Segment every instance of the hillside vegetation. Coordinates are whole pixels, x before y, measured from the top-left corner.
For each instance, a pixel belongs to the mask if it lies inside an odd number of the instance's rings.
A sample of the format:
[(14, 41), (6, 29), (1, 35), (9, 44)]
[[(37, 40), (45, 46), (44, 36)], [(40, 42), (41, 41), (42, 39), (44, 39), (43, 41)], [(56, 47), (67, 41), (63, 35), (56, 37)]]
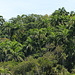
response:
[(72, 12), (68, 12), (64, 9), (66, 8), (58, 8), (60, 9), (53, 11), (55, 12), (50, 15), (39, 15), (35, 14), (25, 15), (24, 14), (20, 16), (21, 15), (17, 15), (17, 17), (9, 19), (9, 21), (4, 21), (6, 20), (2, 17), (4, 16), (0, 16), (0, 75), (70, 75), (75, 74), (75, 12), (71, 11)]

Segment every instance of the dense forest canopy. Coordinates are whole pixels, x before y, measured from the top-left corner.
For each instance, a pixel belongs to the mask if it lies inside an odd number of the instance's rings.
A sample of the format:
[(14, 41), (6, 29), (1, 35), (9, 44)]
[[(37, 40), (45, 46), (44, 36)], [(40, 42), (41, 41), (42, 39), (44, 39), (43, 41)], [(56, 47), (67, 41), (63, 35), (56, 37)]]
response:
[(54, 11), (52, 14), (53, 15), (40, 15), (34, 14), (26, 15), (24, 14), (20, 16), (18, 14), (16, 18), (11, 18), (8, 22), (2, 17), (4, 16), (0, 16), (0, 75), (4, 75), (8, 74), (13, 75), (69, 75), (73, 73), (75, 73), (75, 13), (74, 11), (68, 12), (66, 11), (64, 7), (63, 8), (59, 8), (59, 9)]

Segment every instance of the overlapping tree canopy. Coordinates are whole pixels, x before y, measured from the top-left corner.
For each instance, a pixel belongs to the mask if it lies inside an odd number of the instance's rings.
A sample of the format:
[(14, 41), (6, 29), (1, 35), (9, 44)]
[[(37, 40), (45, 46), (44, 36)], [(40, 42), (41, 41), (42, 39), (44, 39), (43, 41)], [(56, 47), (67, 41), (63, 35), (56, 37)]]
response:
[[(49, 16), (47, 14), (43, 16), (43, 15), (32, 14), (30, 15), (19, 15), (15, 18), (11, 18), (8, 22), (4, 20), (2, 16), (0, 16), (0, 62), (6, 62), (8, 65), (4, 66), (5, 63), (2, 63), (2, 65), (0, 67), (5, 66), (3, 67), (8, 68), (8, 71), (10, 71), (15, 75), (21, 75), (32, 73), (32, 75), (35, 73), (37, 73), (37, 75), (53, 75), (53, 73), (58, 73), (62, 74), (63, 72), (63, 68), (66, 72), (67, 75), (68, 71), (71, 72), (73, 68), (74, 70), (75, 68), (75, 13), (72, 11), (71, 13), (67, 12), (64, 8), (60, 8), (62, 9), (55, 10), (53, 14)], [(14, 65), (12, 64), (13, 61), (15, 66), (16, 65), (16, 66), (8, 67), (9, 65), (9, 62), (11, 62), (10, 65)], [(19, 62), (16, 64), (15, 64), (15, 62)]]

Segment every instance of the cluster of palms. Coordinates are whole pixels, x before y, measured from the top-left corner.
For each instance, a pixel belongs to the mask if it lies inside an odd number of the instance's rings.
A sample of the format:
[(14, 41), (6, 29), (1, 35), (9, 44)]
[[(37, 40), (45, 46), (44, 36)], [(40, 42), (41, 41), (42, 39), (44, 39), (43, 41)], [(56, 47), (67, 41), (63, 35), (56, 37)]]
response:
[[(4, 20), (2, 16), (0, 16), (0, 62), (6, 62), (11, 61), (15, 60), (13, 61), (20, 63), (14, 68), (16, 68), (14, 72), (15, 74), (13, 75), (17, 75), (18, 72), (23, 75), (21, 70), (20, 69), (22, 69), (22, 62), (23, 64), (28, 65), (27, 69), (25, 66), (26, 72), (30, 72), (30, 70), (34, 73), (35, 70), (28, 69), (29, 67), (28, 63), (31, 65), (33, 61), (30, 63), (30, 55), (32, 58), (31, 57), (32, 61), (34, 59), (36, 65), (39, 64), (38, 69), (42, 71), (40, 72), (36, 72), (39, 74), (43, 74), (43, 70), (42, 67), (44, 67), (45, 71), (44, 75), (48, 75), (53, 72), (57, 72), (55, 70), (56, 67), (59, 71), (57, 73), (60, 71), (62, 71), (62, 69), (60, 69), (60, 66), (62, 66), (68, 70), (70, 73), (71, 71), (71, 69), (75, 69), (75, 59), (74, 61), (75, 55), (75, 13), (72, 11), (71, 13), (67, 12), (64, 8), (56, 10), (55, 10), (53, 14), (49, 16), (47, 14), (43, 16), (44, 15), (38, 15), (34, 14), (28, 15), (19, 15), (15, 18), (11, 18), (8, 22)], [(31, 66), (31, 68), (36, 68), (36, 66)], [(49, 61), (47, 62), (43, 59), (47, 59)], [(57, 68), (57, 66), (56, 65), (61, 65)], [(49, 68), (48, 65), (50, 64), (51, 64)], [(47, 66), (45, 66), (46, 64), (47, 63), (48, 63)], [(41, 61), (42, 63), (38, 62)], [(45, 64), (42, 66), (40, 65)], [(19, 65), (21, 66), (18, 67), (18, 65)], [(50, 56), (50, 58), (48, 58), (49, 56)], [(52, 58), (51, 56), (50, 55), (52, 55)], [(52, 60), (54, 59), (55, 61)], [(48, 52), (48, 56), (47, 55)], [(53, 66), (51, 66), (52, 64)], [(50, 61), (51, 60), (53, 61)], [(54, 67), (54, 70), (53, 68)], [(19, 70), (18, 69), (19, 67)], [(25, 73), (25, 70), (24, 71)]]

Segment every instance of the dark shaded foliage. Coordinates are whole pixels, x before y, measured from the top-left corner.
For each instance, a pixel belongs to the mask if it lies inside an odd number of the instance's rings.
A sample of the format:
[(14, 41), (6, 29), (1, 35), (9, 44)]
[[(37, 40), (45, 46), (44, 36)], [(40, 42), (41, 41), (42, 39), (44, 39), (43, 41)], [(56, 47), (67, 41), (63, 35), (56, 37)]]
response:
[[(35, 75), (33, 74), (40, 75), (56, 75), (61, 74), (59, 75), (64, 75), (65, 72), (65, 75), (69, 74), (70, 71), (74, 72), (75, 66), (75, 17), (75, 13), (73, 12), (70, 13), (65, 10), (64, 8), (59, 8), (61, 9), (55, 10), (53, 14), (49, 16), (47, 14), (43, 16), (43, 15), (32, 14), (30, 15), (19, 15), (15, 18), (11, 18), (8, 22), (5, 21), (1, 15), (0, 18), (0, 60), (1, 64), (0, 68), (0, 73), (4, 73), (3, 72), (6, 74), (11, 72), (14, 75), (29, 75), (27, 74)], [(13, 63), (13, 64), (10, 63), (14, 62)]]

